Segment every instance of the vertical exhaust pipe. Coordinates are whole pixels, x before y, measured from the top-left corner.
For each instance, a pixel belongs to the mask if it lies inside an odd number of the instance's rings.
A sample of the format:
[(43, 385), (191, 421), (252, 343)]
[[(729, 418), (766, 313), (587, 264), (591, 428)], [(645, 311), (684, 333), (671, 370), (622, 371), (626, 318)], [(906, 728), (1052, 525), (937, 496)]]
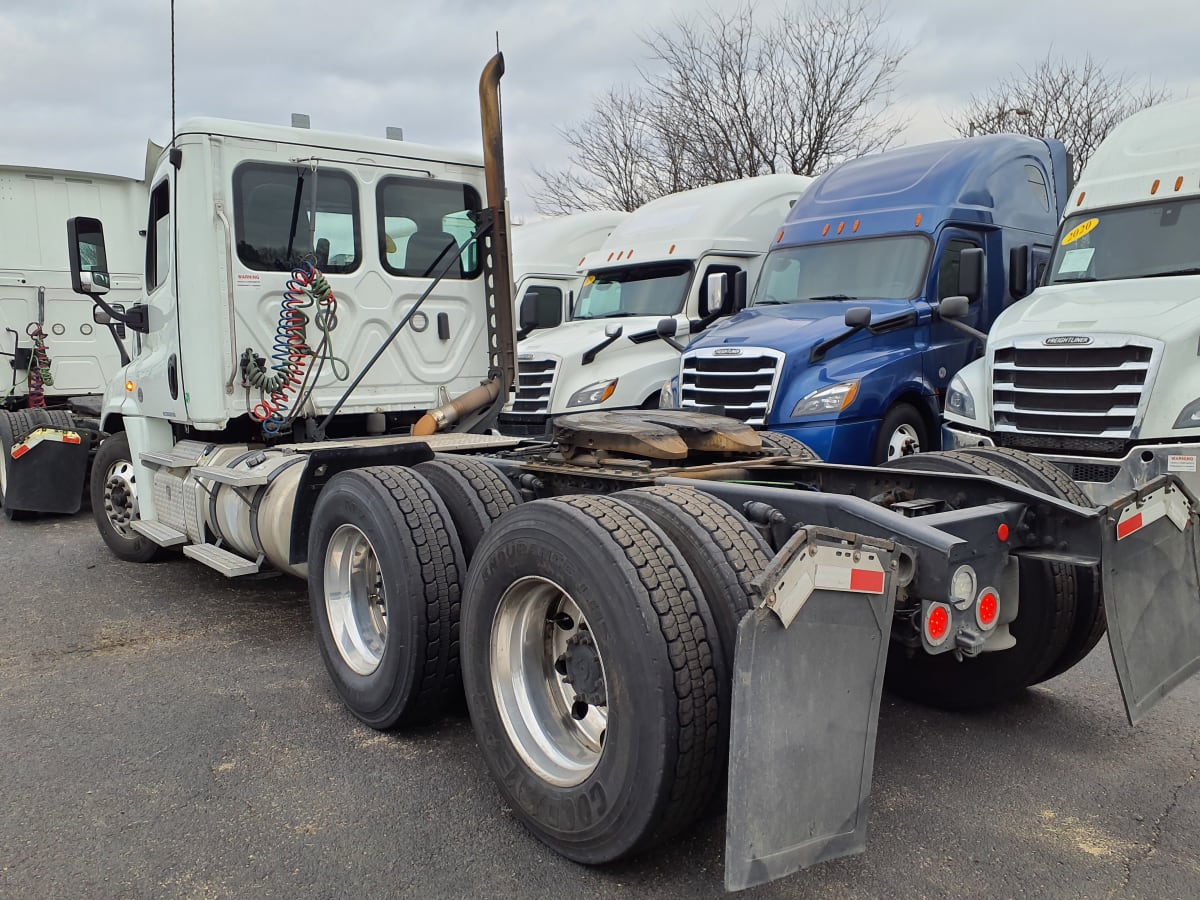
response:
[(424, 414), (414, 427), (412, 433), (418, 436), (429, 435), (452, 426), (459, 421), (489, 406), (497, 409), (504, 403), (516, 377), (516, 362), (512, 275), (499, 89), (499, 83), (504, 71), (503, 55), (498, 51), (486, 64), (480, 78), (479, 87), (487, 209), (493, 227), (486, 239), (483, 253), (490, 368), (493, 373), (492, 381)]

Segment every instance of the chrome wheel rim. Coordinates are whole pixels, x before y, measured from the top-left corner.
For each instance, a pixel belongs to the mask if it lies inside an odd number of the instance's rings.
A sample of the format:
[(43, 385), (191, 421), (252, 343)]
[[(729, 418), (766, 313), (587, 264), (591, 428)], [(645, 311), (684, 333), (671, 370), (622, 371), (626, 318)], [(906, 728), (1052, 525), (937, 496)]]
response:
[(7, 496), (8, 490), (7, 481), (10, 452), (0, 447), (0, 495)]
[(549, 784), (567, 787), (582, 783), (595, 769), (602, 756), (608, 726), (607, 683), (599, 647), (578, 605), (561, 586), (538, 575), (519, 579), (504, 592), (494, 617), (489, 649), (493, 691), (509, 740), (528, 767)]
[(139, 518), (139, 511), (136, 482), (136, 474), (132, 463), (128, 460), (117, 460), (108, 467), (104, 482), (104, 512), (109, 523), (114, 530), (123, 537), (135, 537), (131, 525), (132, 521)]
[(921, 452), (920, 440), (916, 428), (909, 424), (902, 424), (896, 428), (890, 438), (887, 450), (887, 459), (893, 459), (903, 456)]
[(369, 539), (355, 525), (343, 524), (335, 530), (328, 544), (324, 568), (325, 605), (333, 643), (345, 664), (358, 675), (370, 675), (379, 667), (385, 650), (388, 627), (386, 596), (377, 555)]

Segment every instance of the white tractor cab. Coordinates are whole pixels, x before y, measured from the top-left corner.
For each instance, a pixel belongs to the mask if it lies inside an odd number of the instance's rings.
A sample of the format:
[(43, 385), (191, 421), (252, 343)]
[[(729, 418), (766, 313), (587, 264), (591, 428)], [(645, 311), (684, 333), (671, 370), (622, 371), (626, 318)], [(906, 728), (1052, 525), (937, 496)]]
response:
[(93, 278), (87, 256), (104, 251), (108, 224), (80, 216), (67, 223), (79, 290), (94, 296), (101, 311), (137, 332), (139, 353), (108, 385), (100, 425), (110, 435), (98, 454), (91, 495), (105, 539), (128, 553), (156, 548), (130, 521), (199, 526), (159, 506), (167, 495), (134, 487), (155, 482), (152, 460), (171, 461), (174, 447), (240, 441), (279, 442), (409, 432), (430, 411), (440, 427), (473, 423), (503, 402), (496, 327), (511, 327), (511, 300), (497, 312), (479, 242), (471, 240), (483, 210), (484, 172), (481, 156), (390, 140), (212, 119), (184, 122), (172, 146), (158, 158), (150, 180), (144, 300), (120, 312), (104, 300), (105, 277)]
[(642, 206), (616, 227), (600, 249), (588, 254), (579, 268), (585, 276), (571, 319), (556, 328), (533, 332), (518, 345), (518, 381), (513, 403), (499, 418), (502, 433), (537, 438), (550, 432), (550, 416), (568, 412), (657, 407), (661, 388), (678, 370), (680, 352), (691, 336), (745, 306), (748, 283), (755, 281), (763, 258), (792, 204), (813, 180), (804, 176), (778, 174), (716, 184), (659, 198)]
[(630, 215), (626, 212), (601, 210), (551, 218), (513, 227), (511, 231), (513, 268), (520, 340), (537, 329), (556, 327), (569, 318), (583, 278), (579, 270), (587, 254), (602, 246), (615, 227)]
[[(96, 423), (104, 387), (126, 360), (132, 344), (122, 325), (106, 327), (93, 321), (91, 302), (73, 291), (67, 245), (63, 235), (63, 221), (74, 215), (102, 216), (112, 225), (107, 260), (111, 281), (110, 300), (118, 310), (135, 302), (141, 294), (146, 195), (146, 181), (92, 172), (0, 165), (0, 353), (8, 364), (0, 366), (0, 503), (8, 518), (20, 518), (37, 511), (71, 513), (80, 509), (82, 476)], [(51, 425), (69, 429), (81, 442), (71, 448), (48, 446), (39, 452), (55, 456), (75, 475), (65, 478), (75, 489), (60, 488), (64, 479), (26, 480), (10, 486), (11, 451), (30, 434)]]
[(1100, 504), (1143, 485), (1161, 473), (1174, 473), (1200, 495), (1200, 98), (1158, 105), (1133, 115), (1114, 129), (1090, 158), (1070, 199), (1041, 288), (1000, 315), (988, 336), (985, 357), (965, 367), (949, 385), (945, 410), (945, 447), (997, 446), (1035, 452), (1058, 465)]

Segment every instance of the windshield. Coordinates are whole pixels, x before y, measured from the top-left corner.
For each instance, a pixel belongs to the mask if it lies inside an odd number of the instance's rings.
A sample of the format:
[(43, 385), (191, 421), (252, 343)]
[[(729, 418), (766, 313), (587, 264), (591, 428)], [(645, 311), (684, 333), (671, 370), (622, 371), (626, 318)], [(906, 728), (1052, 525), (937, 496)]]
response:
[(683, 262), (616, 269), (590, 274), (585, 278), (573, 316), (574, 320), (639, 316), (674, 316), (682, 310), (692, 271), (691, 264)]
[(1122, 279), (1200, 273), (1200, 197), (1183, 200), (1083, 213), (1069, 217), (1063, 223), (1047, 280), (1049, 284)]
[(925, 235), (914, 234), (890, 237), (870, 238), (810, 244), (773, 250), (767, 256), (756, 288), (752, 305), (770, 305), (834, 299), (849, 300), (869, 298), (910, 299), (920, 295), (927, 271), (932, 244)]

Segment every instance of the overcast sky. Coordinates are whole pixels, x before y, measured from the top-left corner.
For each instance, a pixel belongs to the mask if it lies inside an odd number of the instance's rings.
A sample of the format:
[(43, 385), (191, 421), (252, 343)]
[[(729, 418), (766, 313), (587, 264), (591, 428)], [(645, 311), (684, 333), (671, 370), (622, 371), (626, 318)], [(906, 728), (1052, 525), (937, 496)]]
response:
[[(499, 34), (508, 69), (502, 87), (510, 196), (514, 215), (535, 213), (527, 193), (536, 183), (530, 166), (561, 167), (568, 152), (555, 130), (587, 116), (593, 98), (615, 84), (637, 81), (636, 64), (646, 58), (639, 36), (656, 27), (666, 27), (677, 12), (696, 17), (710, 5), (620, 0), (441, 0), (419, 4), (410, 0), (176, 0), (176, 119), (203, 115), (287, 124), (292, 112), (307, 112), (316, 128), (382, 136), (387, 125), (402, 126), (407, 139), (465, 149), (480, 147), (476, 82)], [(0, 163), (68, 168), (141, 177), (146, 139), (167, 143), (171, 129), (169, 0), (0, 0)], [(978, 4), (952, 0), (892, 0), (888, 31), (912, 46), (899, 74), (895, 99), (906, 128), (900, 142), (917, 143), (954, 136), (943, 119), (995, 80), (1043, 57), (1048, 50), (1074, 60), (1089, 51), (1111, 69), (1168, 87), (1176, 97), (1200, 94), (1200, 5), (1194, 0), (1143, 0), (1131, 5), (1098, 0), (1005, 0)], [(715, 8), (732, 9), (735, 0), (713, 0)]]

